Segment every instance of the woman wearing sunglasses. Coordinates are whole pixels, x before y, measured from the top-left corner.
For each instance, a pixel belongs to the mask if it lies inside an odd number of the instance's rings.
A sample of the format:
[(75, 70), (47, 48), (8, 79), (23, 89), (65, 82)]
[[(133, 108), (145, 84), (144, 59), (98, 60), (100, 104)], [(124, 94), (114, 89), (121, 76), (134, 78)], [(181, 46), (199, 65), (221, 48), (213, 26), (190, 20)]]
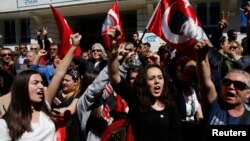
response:
[(208, 43), (204, 40), (198, 42), (194, 47), (196, 52), (197, 70), (199, 83), (200, 85), (201, 96), (203, 103), (209, 110), (208, 115), (207, 113), (208, 119), (208, 124), (211, 125), (250, 125), (250, 116), (249, 111), (246, 110), (244, 104), (245, 100), (249, 98), (250, 94), (250, 75), (246, 72), (242, 70), (235, 69), (228, 72), (222, 80), (221, 85), (221, 90), (217, 93), (215, 86), (211, 79), (210, 67), (207, 55), (209, 48)]
[(80, 72), (83, 76), (85, 73), (86, 72), (100, 72), (107, 64), (107, 54), (102, 44), (98, 43), (94, 43), (91, 48), (90, 51), (90, 58), (88, 59), (83, 58), (82, 56), (78, 56), (73, 59), (74, 63), (80, 67)]

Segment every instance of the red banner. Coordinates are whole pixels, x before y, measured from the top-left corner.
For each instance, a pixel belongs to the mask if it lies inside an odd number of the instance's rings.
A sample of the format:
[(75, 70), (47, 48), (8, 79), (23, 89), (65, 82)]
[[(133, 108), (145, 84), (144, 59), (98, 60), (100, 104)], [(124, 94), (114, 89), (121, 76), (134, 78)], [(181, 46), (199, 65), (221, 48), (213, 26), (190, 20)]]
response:
[[(70, 41), (70, 35), (73, 34), (73, 33), (70, 27), (65, 19), (59, 12), (56, 8), (51, 5), (50, 6), (52, 11), (54, 15), (56, 23), (57, 23), (58, 29), (60, 33), (60, 37), (61, 43), (59, 44), (58, 55), (61, 60), (66, 54), (71, 47), (72, 45)], [(74, 54), (74, 57), (79, 55), (81, 54), (81, 50), (80, 46), (78, 46)]]
[(105, 20), (102, 27), (102, 35), (104, 44), (106, 48), (109, 48), (110, 46), (110, 42), (109, 38), (107, 34), (107, 32), (110, 28), (114, 26), (119, 25), (121, 30), (121, 36), (118, 41), (118, 43), (123, 43), (125, 40), (124, 32), (122, 24), (120, 17), (119, 11), (118, 8), (118, 4), (119, 3), (115, 2), (112, 7), (109, 11)]
[(152, 16), (150, 21), (147, 26), (148, 30), (154, 33), (169, 44), (169, 45), (174, 47), (179, 51), (184, 53), (186, 54), (191, 52), (190, 47), (193, 47), (196, 42), (203, 39), (208, 39), (206, 35), (201, 26), (202, 26), (197, 17), (188, 0), (160, 0)]

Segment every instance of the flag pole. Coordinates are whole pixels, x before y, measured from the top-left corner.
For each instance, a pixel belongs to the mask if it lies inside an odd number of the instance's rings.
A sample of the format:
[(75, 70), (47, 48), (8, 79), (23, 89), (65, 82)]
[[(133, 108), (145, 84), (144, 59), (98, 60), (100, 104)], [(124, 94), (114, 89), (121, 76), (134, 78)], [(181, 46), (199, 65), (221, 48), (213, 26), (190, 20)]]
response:
[(146, 27), (147, 30), (149, 26), (152, 21), (153, 17), (154, 17), (157, 10), (160, 5), (161, 1), (162, 0), (159, 0), (159, 1), (150, 19)]
[(141, 38), (140, 39), (139, 44), (142, 43), (142, 40), (144, 36), (147, 31), (147, 29), (146, 27), (143, 33)]
[(145, 29), (139, 42), (140, 43), (142, 43), (142, 40), (144, 36), (148, 29), (148, 27), (150, 24), (152, 20), (152, 19), (154, 16), (157, 10), (156, 9), (158, 9), (159, 6), (161, 2), (161, 0), (159, 0), (157, 5), (149, 21)]
[[(147, 31), (146, 27), (142, 35), (142, 36), (139, 41), (139, 45), (140, 47), (140, 45), (142, 42), (142, 40), (144, 36)], [(137, 51), (139, 47), (138, 47), (136, 47), (135, 52), (137, 52)]]

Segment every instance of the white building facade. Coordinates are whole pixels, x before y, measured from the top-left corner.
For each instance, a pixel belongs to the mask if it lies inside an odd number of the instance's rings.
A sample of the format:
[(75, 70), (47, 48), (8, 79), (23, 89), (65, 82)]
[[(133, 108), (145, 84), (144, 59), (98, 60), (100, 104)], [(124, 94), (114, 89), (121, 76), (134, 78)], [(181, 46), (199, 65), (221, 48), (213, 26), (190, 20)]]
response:
[[(31, 40), (36, 39), (36, 34), (35, 29), (38, 27), (44, 26), (48, 27), (49, 37), (52, 38), (53, 42), (60, 42), (59, 37), (59, 32), (49, 5), (51, 4), (58, 9), (68, 22), (74, 32), (78, 32), (83, 35), (83, 48), (89, 48), (94, 42), (101, 42), (101, 27), (108, 11), (111, 7), (114, 1), (115, 0), (0, 0), (0, 44), (1, 44), (7, 47), (13, 47), (18, 46), (19, 43), (25, 43), (30, 44)], [(216, 28), (220, 15), (220, 11), (229, 12), (229, 24), (225, 32), (230, 29), (236, 29), (240, 34), (244, 36), (245, 31), (244, 19), (241, 18), (241, 13), (239, 9), (245, 0), (190, 0), (191, 5), (204, 25), (204, 29), (209, 35)], [(142, 34), (157, 4), (158, 0), (119, 0), (118, 2), (121, 18), (127, 39), (130, 39), (132, 33), (136, 31)], [(163, 42), (150, 34), (146, 34), (144, 42), (148, 42), (158, 45), (162, 44)]]

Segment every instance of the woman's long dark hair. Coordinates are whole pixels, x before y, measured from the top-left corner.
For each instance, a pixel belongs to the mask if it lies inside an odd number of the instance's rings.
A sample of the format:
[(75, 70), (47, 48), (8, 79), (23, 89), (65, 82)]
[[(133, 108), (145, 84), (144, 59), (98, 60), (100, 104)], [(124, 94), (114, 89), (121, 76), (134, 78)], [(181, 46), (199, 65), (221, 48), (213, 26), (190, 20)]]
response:
[[(31, 126), (32, 112), (32, 107), (29, 94), (29, 83), (30, 77), (34, 74), (40, 74), (37, 72), (32, 70), (28, 70), (22, 72), (17, 75), (13, 81), (11, 89), (11, 101), (8, 109), (5, 116), (6, 122), (9, 129), (9, 135), (12, 140), (17, 140), (22, 136), (24, 132), (31, 132), (32, 130)], [(35, 105), (35, 109), (37, 110), (41, 110), (42, 108), (46, 107), (45, 104), (44, 99), (43, 102), (42, 102), (37, 105)]]
[(161, 95), (159, 98), (160, 102), (161, 102), (166, 106), (172, 105), (172, 98), (170, 94), (170, 91), (169, 84), (170, 86), (169, 77), (165, 72), (161, 66), (154, 64), (152, 65), (147, 65), (143, 70), (139, 72), (135, 80), (135, 91), (137, 95), (139, 104), (139, 107), (138, 107), (140, 111), (146, 111), (152, 109), (151, 107), (155, 102), (156, 99), (153, 97), (147, 86), (147, 71), (151, 68), (156, 68), (160, 69), (163, 75), (164, 81), (164, 87)]

